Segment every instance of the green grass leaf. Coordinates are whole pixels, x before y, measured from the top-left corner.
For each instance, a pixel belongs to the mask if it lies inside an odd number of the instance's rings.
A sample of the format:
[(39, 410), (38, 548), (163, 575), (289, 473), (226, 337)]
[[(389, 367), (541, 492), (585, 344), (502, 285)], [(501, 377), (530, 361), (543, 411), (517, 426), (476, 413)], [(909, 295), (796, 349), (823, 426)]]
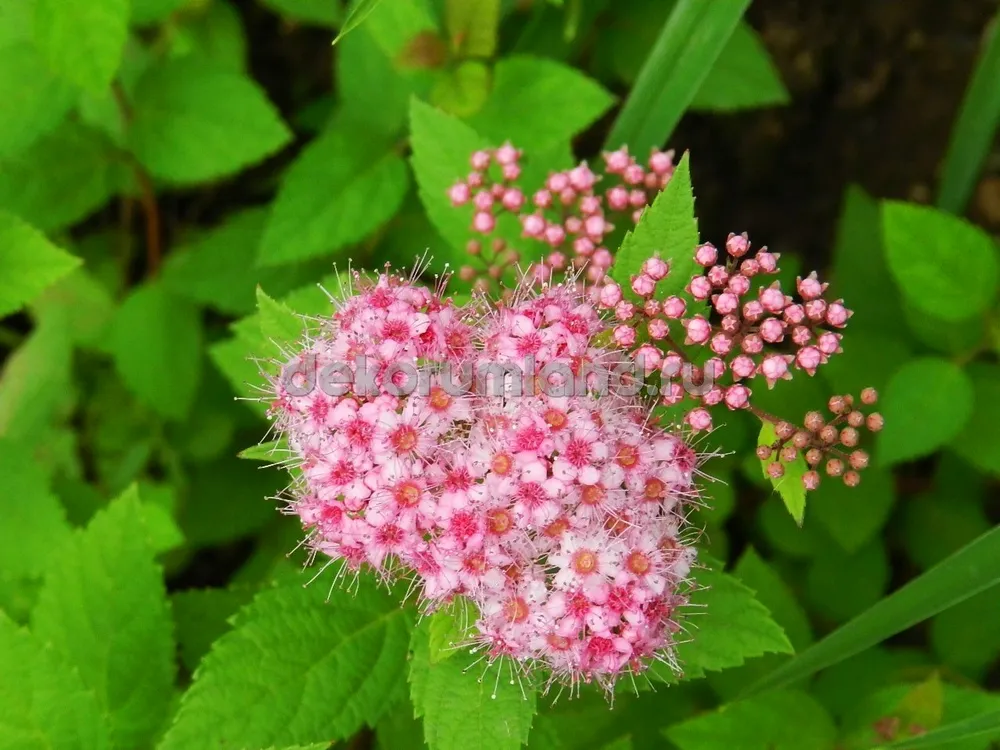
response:
[(147, 540), (137, 492), (133, 488), (101, 511), (60, 552), (60, 564), (51, 567), (32, 615), (32, 631), (42, 640), (52, 645), (66, 662), (77, 670), (84, 683), (94, 694), (107, 718), (113, 743), (120, 748), (149, 746), (167, 718), (174, 678), (174, 648), (171, 619), (161, 570), (154, 560), (154, 553)]
[(197, 309), (186, 301), (168, 292), (161, 283), (148, 283), (133, 290), (120, 307), (112, 323), (110, 341), (116, 367), (124, 382), (137, 397), (165, 417), (179, 420), (186, 416), (194, 400), (201, 373), (201, 324)]
[(0, 318), (20, 309), (23, 305), (32, 301), (47, 288), (79, 266), (80, 260), (57, 247), (33, 227), (7, 211), (0, 211)]
[(102, 715), (92, 692), (82, 683), (78, 674), (67, 665), (61, 662), (51, 648), (47, 648), (42, 641), (15, 625), (4, 612), (0, 610), (0, 746), (6, 750), (46, 750), (53, 747), (62, 750), (107, 750), (110, 745)]
[(610, 108), (614, 101), (613, 96), (597, 83), (573, 68), (551, 60), (527, 56), (516, 56), (503, 59), (494, 67), (493, 88), (483, 107), (468, 121), (472, 127), (498, 144), (509, 140), (517, 147), (533, 152), (551, 149), (567, 141), (588, 127)]
[(699, 238), (690, 173), (689, 157), (686, 153), (677, 166), (670, 181), (643, 213), (638, 224), (626, 234), (611, 269), (611, 276), (627, 293), (631, 294), (631, 276), (638, 274), (644, 261), (656, 254), (670, 263), (670, 275), (657, 285), (657, 296), (661, 299), (672, 294), (683, 294), (683, 288), (689, 282), (696, 265), (694, 255)]
[(414, 648), (410, 666), (411, 696), (416, 717), (423, 718), (425, 740), (430, 750), (518, 750), (526, 742), (536, 709), (535, 689), (528, 685), (512, 684), (508, 671), (497, 666), (488, 669), (482, 666), (469, 667), (470, 658), (452, 658), (431, 663), (427, 636), (417, 631), (414, 636)]
[(848, 623), (750, 687), (747, 691), (749, 695), (786, 686), (850, 657), (1000, 582), (1000, 525), (983, 535), (939, 564), (883, 599)]
[(960, 433), (972, 415), (974, 400), (974, 389), (971, 381), (960, 367), (944, 359), (925, 357), (911, 360), (891, 378), (880, 402), (880, 410), (885, 418), (885, 426), (878, 436), (878, 458), (883, 467), (929, 454), (946, 444)]
[(137, 84), (133, 105), (134, 118), (129, 131), (129, 145), (135, 155), (152, 175), (175, 183), (195, 183), (229, 176), (270, 156), (291, 141), (291, 133), (258, 85), (247, 77), (215, 68), (191, 58), (182, 58), (151, 66)]
[(984, 312), (996, 302), (1000, 272), (997, 247), (990, 236), (968, 222), (932, 208), (894, 201), (885, 201), (882, 208), (883, 235), (889, 268), (904, 296), (917, 308), (935, 317), (948, 321), (961, 321)]
[(387, 594), (364, 581), (357, 596), (329, 586), (322, 580), (304, 589), (298, 581), (264, 591), (236, 617), (231, 630), (220, 638), (201, 662), (193, 684), (186, 693), (174, 724), (160, 745), (160, 750), (196, 747), (250, 747), (338, 740), (352, 736), (364, 723), (373, 726), (388, 707), (386, 696), (405, 680), (406, 660), (412, 617)]
[(1000, 12), (989, 25), (977, 63), (963, 100), (956, 123), (953, 127), (945, 159), (936, 203), (939, 208), (957, 214), (963, 214), (993, 141), (1000, 118), (1000, 89), (995, 85), (1000, 73)]
[(56, 127), (72, 106), (76, 97), (73, 87), (53, 74), (36, 48), (28, 41), (16, 41), (8, 44), (0, 44), (0, 95), (5, 103), (3, 116), (0, 120), (0, 157), (14, 155)]
[(51, 69), (67, 80), (92, 93), (100, 93), (110, 85), (120, 64), (127, 37), (130, 5), (129, 0), (35, 0), (34, 34), (36, 44), (47, 60)]
[(923, 735), (902, 739), (883, 746), (879, 750), (920, 750), (945, 745), (956, 746), (959, 741), (980, 738), (984, 740), (1000, 736), (1000, 709), (984, 712), (963, 720), (937, 727)]
[(702, 0), (679, 0), (666, 22), (624, 106), (619, 114), (605, 143), (605, 148), (612, 149), (627, 144), (634, 154), (644, 154), (652, 147), (661, 145), (666, 141), (697, 94), (726, 45), (750, 1), (706, 2)]
[(331, 44), (335, 45), (345, 36), (360, 25), (372, 12), (379, 4), (382, 0), (356, 0), (352, 5), (337, 35)]
[(692, 109), (724, 112), (787, 104), (790, 97), (765, 47), (756, 33), (747, 23), (739, 22), (691, 103)]
[(1000, 432), (996, 428), (997, 420), (1000, 416), (1000, 368), (991, 363), (974, 363), (965, 370), (972, 383), (974, 402), (972, 414), (961, 433), (952, 440), (951, 447), (963, 458), (982, 470), (994, 474), (1000, 474)]
[[(805, 459), (800, 455), (790, 462), (782, 461), (776, 450), (772, 452), (771, 457), (766, 460), (760, 460), (760, 464), (763, 475), (771, 484), (781, 498), (789, 512), (799, 526), (803, 525), (806, 503), (806, 491), (802, 479), (808, 469)], [(758, 446), (773, 446), (779, 441), (775, 429), (775, 425), (769, 421), (764, 421), (757, 442)], [(777, 460), (785, 468), (782, 476), (778, 478), (771, 477), (768, 473), (768, 466)]]
[(813, 698), (799, 691), (782, 691), (724, 706), (712, 712), (697, 716), (667, 729), (664, 734), (682, 750), (728, 750), (733, 747), (742, 750), (834, 750), (836, 738), (836, 728), (830, 716)]
[(271, 210), (258, 255), (259, 266), (275, 266), (331, 254), (370, 235), (393, 216), (400, 207), (409, 187), (409, 173), (402, 157), (389, 142), (374, 138), (357, 128), (329, 130), (311, 143), (288, 169)]

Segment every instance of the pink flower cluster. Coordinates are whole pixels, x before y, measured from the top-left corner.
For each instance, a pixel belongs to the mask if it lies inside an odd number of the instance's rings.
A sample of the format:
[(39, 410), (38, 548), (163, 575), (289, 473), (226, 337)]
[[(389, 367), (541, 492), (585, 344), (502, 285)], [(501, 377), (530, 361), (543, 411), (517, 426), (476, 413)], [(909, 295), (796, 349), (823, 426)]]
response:
[[(551, 173), (541, 188), (528, 197), (517, 182), (521, 175), (521, 152), (508, 143), (496, 149), (475, 151), (470, 158), (472, 172), (449, 189), (448, 194), (454, 206), (473, 205), (472, 230), (486, 237), (494, 232), (498, 217), (505, 212), (515, 215), (520, 221), (522, 238), (537, 242), (548, 248), (543, 260), (533, 265), (533, 273), (539, 280), (548, 280), (552, 271), (586, 268), (587, 278), (593, 282), (601, 281), (612, 264), (612, 254), (604, 242), (621, 218), (636, 223), (653, 196), (666, 186), (674, 172), (673, 153), (653, 150), (645, 166), (638, 163), (625, 147), (604, 154), (605, 174), (600, 178), (584, 162), (571, 169)], [(469, 251), (490, 263), (488, 272), (495, 277), (507, 265), (521, 257), (501, 242), (492, 247), (496, 257), (487, 258), (480, 242), (472, 241)], [(476, 269), (468, 265), (459, 273), (466, 281), (477, 277)], [(491, 177), (491, 166), (497, 172), (497, 180)]]
[[(428, 612), (464, 595), (478, 607), (476, 643), (490, 663), (508, 656), (522, 671), (543, 667), (550, 682), (575, 684), (593, 680), (610, 689), (618, 677), (646, 669), (653, 658), (672, 663), (672, 648), (695, 550), (683, 542), (687, 509), (697, 497), (693, 479), (697, 456), (681, 438), (649, 426), (648, 408), (636, 399), (590, 387), (619, 355), (596, 342), (608, 326), (574, 286), (563, 285), (536, 292), (522, 288), (510, 304), (460, 311), (435, 294), (388, 275), (343, 301), (326, 327), (285, 370), (296, 373), (306, 358), (320, 366), (366, 356), (376, 372), (374, 393), (331, 395), (319, 389), (303, 394), (294, 380), (278, 379), (271, 416), (302, 464), (290, 507), (307, 528), (312, 549), (344, 563), (341, 573), (368, 565), (386, 579), (409, 573)], [(456, 396), (432, 371), (428, 392), (394, 396), (394, 372), (400, 363), (516, 365), (525, 377), (501, 379), (496, 388), (473, 389)], [(587, 388), (569, 388), (579, 378)]]

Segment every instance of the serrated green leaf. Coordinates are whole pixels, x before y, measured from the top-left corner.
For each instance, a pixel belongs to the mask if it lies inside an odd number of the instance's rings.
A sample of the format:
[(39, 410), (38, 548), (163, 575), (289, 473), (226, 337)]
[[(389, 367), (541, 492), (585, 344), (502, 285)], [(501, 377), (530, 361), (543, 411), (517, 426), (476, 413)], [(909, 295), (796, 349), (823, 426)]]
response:
[(16, 626), (4, 613), (0, 611), (0, 747), (4, 750), (105, 750), (110, 744), (100, 711), (92, 694), (82, 683), (78, 674), (58, 659), (51, 649), (45, 647), (41, 640)]
[(8, 439), (0, 439), (0, 507), (4, 522), (0, 526), (0, 570), (9, 575), (24, 577), (38, 577), (48, 568), (50, 551), (60, 548), (69, 537), (70, 530), (58, 498), (51, 493), (49, 479), (24, 444)]
[(295, 342), (300, 338), (305, 326), (305, 321), (283, 303), (278, 302), (271, 298), (258, 286), (256, 292), (261, 333), (264, 339), (271, 342), (279, 348), (286, 344)]
[(526, 56), (516, 56), (503, 59), (495, 65), (492, 91), (481, 109), (468, 122), (477, 131), (499, 143), (509, 140), (516, 146), (531, 151), (545, 151), (567, 141), (597, 120), (614, 102), (614, 98), (602, 87), (573, 68), (550, 60)]
[[(806, 491), (802, 479), (808, 469), (805, 459), (801, 455), (791, 462), (784, 462), (776, 452), (772, 450), (772, 456), (766, 460), (760, 460), (760, 466), (764, 477), (768, 479), (781, 498), (789, 512), (799, 526), (803, 525), (806, 502)], [(779, 442), (775, 429), (775, 425), (769, 421), (763, 421), (758, 440), (758, 446), (773, 446)], [(784, 468), (784, 473), (778, 478), (771, 477), (768, 472), (768, 466), (775, 461), (779, 462)]]
[(713, 563), (713, 568), (696, 571), (693, 576), (702, 589), (693, 592), (690, 598), (698, 615), (683, 619), (689, 640), (677, 646), (677, 657), (685, 678), (703, 677), (707, 671), (716, 671), (741, 665), (749, 658), (760, 656), (766, 653), (791, 653), (793, 649), (783, 630), (772, 618), (768, 610), (738, 578), (721, 572), (719, 563)]
[(56, 127), (72, 105), (75, 97), (72, 87), (52, 74), (37, 49), (28, 41), (16, 41), (6, 45), (0, 44), (0, 94), (5, 102), (4, 116), (0, 120), (0, 157), (14, 155)]
[(31, 226), (7, 211), (0, 211), (0, 317), (10, 314), (33, 300), (44, 290), (79, 266), (80, 260), (57, 247)]
[(341, 16), (340, 5), (333, 0), (262, 0), (262, 4), (272, 9), (288, 19), (323, 26), (333, 27), (338, 23)]
[(666, 22), (605, 142), (605, 148), (612, 149), (627, 144), (634, 153), (641, 154), (665, 142), (702, 85), (735, 29), (750, 0), (735, 0), (723, 3), (698, 0), (679, 0)]
[(951, 442), (951, 447), (963, 458), (982, 470), (995, 474), (1000, 474), (1000, 434), (995, 428), (1000, 400), (1000, 369), (996, 365), (985, 363), (975, 363), (967, 368), (966, 373), (972, 384), (974, 398), (972, 415), (961, 432)]
[(350, 9), (337, 35), (331, 44), (335, 45), (345, 36), (360, 25), (372, 12), (379, 4), (382, 0), (356, 0)]
[(197, 310), (187, 302), (171, 294), (159, 283), (148, 283), (133, 290), (119, 308), (111, 327), (111, 347), (116, 367), (124, 382), (137, 397), (166, 418), (184, 419), (193, 403), (201, 373), (201, 324)]
[(414, 650), (410, 665), (409, 679), (415, 715), (423, 720), (426, 742), (430, 750), (516, 750), (526, 743), (536, 709), (535, 689), (528, 685), (510, 684), (512, 680), (505, 669), (498, 674), (499, 665), (483, 671), (483, 667), (473, 667), (467, 671), (468, 659), (449, 659), (431, 664), (427, 637), (418, 632), (414, 637)]
[(878, 458), (883, 467), (926, 455), (949, 442), (961, 432), (972, 415), (974, 400), (974, 385), (959, 366), (943, 359), (926, 357), (910, 361), (892, 377), (880, 401), (880, 410), (885, 418), (885, 426), (878, 436)]
[(420, 197), (428, 216), (442, 237), (451, 244), (453, 253), (450, 257), (465, 257), (465, 244), (473, 235), (470, 227), (472, 210), (469, 206), (453, 208), (446, 192), (458, 179), (462, 179), (469, 171), (469, 158), (473, 151), (488, 145), (488, 141), (471, 128), (458, 120), (414, 98), (410, 107), (412, 156), (411, 163), (418, 184)]
[(208, 653), (213, 643), (230, 630), (229, 619), (253, 598), (253, 590), (249, 587), (238, 587), (230, 589), (191, 589), (178, 592), (170, 596), (178, 646), (183, 664), (189, 671), (194, 672), (204, 655)]
[(883, 236), (889, 269), (903, 294), (914, 306), (935, 317), (948, 321), (960, 321), (984, 312), (996, 301), (1000, 271), (997, 247), (989, 235), (965, 221), (932, 208), (894, 201), (885, 201), (882, 206)]
[(744, 22), (740, 22), (735, 28), (727, 43), (694, 97), (690, 108), (697, 110), (728, 111), (787, 104), (790, 98), (778, 72), (768, 54), (767, 50), (753, 29)]
[(832, 720), (823, 708), (807, 694), (796, 691), (782, 691), (725, 706), (672, 727), (665, 732), (666, 736), (682, 750), (722, 750), (738, 747), (742, 750), (832, 750), (836, 743), (836, 729)]
[(843, 482), (831, 478), (821, 482), (820, 487), (810, 495), (810, 516), (823, 525), (832, 538), (847, 552), (854, 552), (878, 534), (889, 518), (895, 499), (895, 484), (892, 475), (887, 471), (872, 467), (863, 473), (860, 485), (848, 488)]
[(1000, 583), (1000, 525), (978, 538), (936, 566), (879, 601), (868, 610), (757, 682), (746, 692), (750, 695), (788, 685), (858, 653), (976, 594)]
[(286, 439), (282, 438), (252, 446), (241, 451), (237, 454), (239, 458), (270, 463), (279, 461), (286, 457), (289, 450)]
[(133, 120), (129, 132), (129, 144), (134, 154), (153, 175), (172, 182), (185, 183), (199, 182), (229, 176), (273, 154), (290, 141), (291, 133), (258, 85), (246, 77), (208, 66), (195, 59), (181, 58), (150, 67), (138, 82), (133, 103)]
[(398, 210), (409, 187), (408, 171), (403, 159), (390, 144), (362, 134), (360, 130), (331, 129), (308, 146), (287, 171), (269, 217), (258, 256), (260, 266), (274, 266), (330, 254), (371, 234)]
[(804, 648), (813, 641), (813, 633), (807, 614), (793, 592), (775, 569), (762, 559), (751, 546), (741, 556), (734, 569), (734, 573), (749, 587), (754, 591), (758, 599), (768, 610), (776, 622), (785, 632), (789, 641), (796, 650)]
[(120, 747), (141, 747), (150, 744), (166, 720), (174, 678), (174, 648), (171, 619), (161, 569), (154, 563), (154, 554), (143, 533), (143, 517), (134, 487), (100, 513), (60, 551), (60, 564), (50, 568), (32, 616), (33, 633), (56, 649), (65, 662), (76, 669), (107, 717), (113, 743)]
[(447, 607), (439, 610), (431, 616), (428, 627), (428, 654), (431, 665), (454, 656), (461, 647), (460, 644), (469, 637), (469, 624), (475, 622), (478, 616), (475, 605), (465, 597), (458, 597)]
[(89, 91), (98, 93), (110, 85), (120, 64), (128, 32), (130, 0), (35, 0), (34, 32), (36, 44), (53, 70), (66, 79)]
[(62, 229), (88, 216), (107, 202), (115, 193), (121, 183), (121, 165), (107, 138), (96, 131), (72, 121), (67, 121), (56, 130), (38, 140), (28, 149), (8, 158), (0, 160), (0, 207), (16, 214), (39, 229), (48, 232)]
[(363, 584), (356, 596), (335, 588), (331, 593), (321, 580), (306, 588), (295, 582), (263, 592), (235, 618), (232, 630), (221, 637), (202, 661), (193, 684), (185, 696), (174, 724), (159, 748), (262, 747), (271, 744), (305, 743), (348, 738), (364, 724), (374, 725), (385, 710), (385, 695), (403, 680), (412, 619), (389, 595)]
[(699, 238), (690, 173), (689, 157), (686, 153), (677, 166), (669, 183), (656, 197), (652, 205), (645, 209), (637, 226), (628, 232), (616, 256), (611, 271), (612, 278), (626, 290), (631, 290), (631, 276), (639, 273), (643, 262), (656, 254), (670, 263), (670, 275), (657, 285), (657, 295), (660, 299), (673, 294), (682, 294), (684, 286), (689, 282), (696, 265), (694, 257)]

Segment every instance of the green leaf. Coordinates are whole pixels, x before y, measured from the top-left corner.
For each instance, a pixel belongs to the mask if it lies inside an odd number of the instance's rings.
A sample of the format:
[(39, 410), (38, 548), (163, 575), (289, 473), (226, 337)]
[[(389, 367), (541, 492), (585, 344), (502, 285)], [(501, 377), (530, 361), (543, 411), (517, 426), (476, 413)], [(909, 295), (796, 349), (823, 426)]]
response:
[(861, 613), (878, 602), (885, 594), (889, 586), (891, 573), (887, 552), (881, 539), (877, 538), (849, 554), (836, 545), (813, 558), (806, 571), (805, 584), (805, 597), (816, 614), (835, 623), (841, 623)]
[(0, 570), (7, 574), (22, 577), (39, 577), (48, 568), (50, 551), (59, 549), (69, 537), (70, 529), (65, 519), (63, 509), (57, 497), (51, 493), (49, 479), (24, 444), (3, 438), (0, 442), (0, 513), (5, 521), (0, 526)]
[(429, 644), (429, 660), (432, 665), (456, 655), (462, 647), (458, 646), (470, 636), (470, 624), (475, 622), (478, 617), (475, 605), (466, 597), (458, 597), (448, 606), (435, 612), (430, 619), (428, 628)]
[(306, 588), (295, 582), (263, 592), (235, 618), (232, 630), (221, 637), (201, 662), (193, 685), (186, 693), (174, 724), (160, 746), (160, 750), (196, 747), (262, 747), (272, 744), (306, 743), (350, 738), (364, 723), (373, 727), (386, 708), (386, 694), (403, 681), (412, 617), (387, 594), (363, 584), (356, 596), (320, 581)]
[(46, 648), (40, 640), (14, 624), (4, 613), (0, 611), (0, 747), (4, 750), (105, 750), (110, 747), (107, 732), (93, 694), (83, 685), (78, 674), (59, 660), (50, 648)]
[(666, 22), (625, 104), (614, 123), (605, 143), (605, 148), (612, 149), (627, 144), (633, 153), (641, 154), (665, 142), (700, 89), (717, 59), (722, 53), (750, 0), (732, 0), (728, 2), (704, 2), (700, 0), (679, 0)]
[(985, 591), (937, 615), (930, 623), (930, 645), (943, 664), (961, 671), (974, 679), (982, 679), (988, 669), (1000, 656), (1000, 610), (996, 605), (996, 592)]
[(37, 141), (28, 149), (8, 158), (0, 160), (0, 208), (11, 211), (41, 230), (48, 232), (62, 229), (85, 218), (105, 204), (115, 193), (121, 183), (121, 165), (108, 140), (96, 131), (72, 121), (67, 121), (55, 131)]
[(956, 747), (958, 742), (980, 737), (983, 741), (1000, 736), (1000, 709), (996, 709), (975, 715), (975, 716), (938, 727), (922, 735), (902, 739), (883, 746), (882, 750), (918, 750), (945, 745)]
[(987, 26), (979, 57), (952, 131), (944, 164), (936, 203), (939, 208), (957, 214), (963, 214), (983, 166), (1000, 120), (1000, 89), (994, 84), (1000, 74), (1000, 13)]
[(214, 0), (196, 14), (185, 15), (185, 23), (176, 27), (171, 38), (170, 55), (179, 58), (189, 56), (217, 69), (239, 74), (245, 72), (247, 57), (247, 41), (239, 11), (225, 0)]
[(128, 32), (130, 0), (35, 0), (34, 30), (36, 44), (53, 70), (66, 79), (91, 92), (100, 93), (112, 82), (120, 64)]
[(644, 261), (656, 255), (670, 262), (670, 275), (657, 285), (657, 295), (661, 298), (674, 294), (682, 294), (696, 266), (694, 255), (699, 238), (690, 173), (689, 157), (685, 153), (665, 189), (656, 196), (652, 205), (645, 209), (638, 224), (626, 234), (611, 270), (612, 278), (631, 294), (631, 276), (638, 274)]
[(550, 60), (525, 56), (516, 56), (503, 59), (495, 65), (493, 90), (482, 108), (470, 119), (469, 124), (477, 131), (499, 143), (509, 140), (516, 146), (531, 151), (545, 151), (567, 141), (597, 120), (614, 102), (614, 98), (602, 87), (573, 68)]
[(270, 156), (291, 141), (291, 133), (261, 89), (250, 78), (211, 67), (193, 58), (182, 58), (151, 66), (138, 83), (133, 103), (134, 117), (129, 133), (130, 147), (138, 159), (154, 176), (176, 183), (194, 183), (229, 176)]
[(279, 347), (297, 341), (301, 336), (304, 329), (304, 320), (283, 303), (277, 302), (267, 295), (262, 289), (257, 287), (257, 296), (261, 333), (265, 340), (272, 342)]
[(962, 457), (982, 470), (995, 474), (1000, 474), (1000, 434), (995, 428), (1000, 402), (1000, 369), (996, 365), (984, 363), (975, 363), (967, 368), (966, 373), (971, 381), (974, 395), (974, 406), (971, 417), (960, 434), (955, 437), (951, 444), (952, 448)]
[(775, 621), (784, 631), (793, 647), (798, 650), (813, 642), (813, 635), (807, 614), (793, 592), (775, 569), (762, 559), (753, 547), (748, 547), (735, 566), (734, 573), (757, 594), (757, 600), (768, 609)]
[(32, 616), (32, 631), (41, 639), (51, 644), (67, 663), (77, 670), (85, 685), (93, 692), (108, 721), (113, 744), (120, 747), (140, 747), (149, 745), (163, 725), (170, 705), (174, 674), (174, 648), (171, 619), (161, 570), (144, 535), (142, 510), (134, 487), (101, 512), (60, 551), (60, 564), (51, 567)]
[(187, 302), (172, 295), (159, 283), (148, 283), (133, 290), (120, 307), (112, 324), (111, 345), (116, 367), (123, 380), (137, 397), (164, 417), (181, 420), (187, 415), (195, 396), (201, 373), (201, 324), (197, 310)]
[[(72, 87), (58, 78), (51, 72), (37, 49), (29, 41), (18, 41), (7, 45), (0, 43), (0, 95), (5, 103), (3, 116), (0, 120), (0, 158), (12, 155), (27, 147), (57, 126), (73, 104), (75, 95)], [(0, 18), (0, 28), (5, 22)]]
[(165, 20), (175, 11), (185, 5), (186, 0), (130, 0), (131, 10), (131, 22), (136, 25), (148, 25)]
[(460, 121), (414, 98), (410, 107), (412, 157), (411, 164), (418, 184), (420, 198), (434, 226), (451, 245), (454, 252), (448, 257), (465, 258), (465, 244), (474, 235), (470, 229), (472, 207), (453, 208), (447, 194), (448, 189), (459, 179), (463, 179), (469, 170), (469, 157), (475, 150), (488, 146), (488, 140)]
[(403, 159), (390, 144), (363, 134), (358, 130), (333, 129), (322, 135), (305, 149), (287, 171), (271, 211), (258, 256), (258, 263), (263, 266), (274, 266), (330, 254), (371, 234), (398, 210), (409, 187), (408, 171)]
[(996, 247), (989, 235), (963, 220), (931, 208), (895, 201), (883, 202), (883, 234), (889, 268), (903, 294), (915, 307), (945, 321), (960, 321), (988, 310), (996, 299), (1000, 274)]
[[(772, 456), (766, 460), (760, 460), (761, 469), (764, 477), (769, 480), (774, 488), (778, 493), (789, 512), (799, 526), (803, 525), (806, 502), (806, 490), (802, 480), (808, 469), (805, 459), (800, 455), (791, 462), (786, 462), (781, 459), (776, 450), (772, 450)], [(774, 424), (769, 421), (763, 421), (758, 440), (758, 446), (774, 446), (780, 442), (776, 433)], [(768, 473), (768, 466), (777, 460), (784, 468), (783, 476), (777, 478), (771, 477)]]
[(766, 653), (791, 653), (793, 649), (783, 630), (772, 618), (768, 610), (738, 578), (720, 571), (721, 564), (713, 563), (713, 568), (695, 571), (694, 577), (701, 588), (690, 595), (691, 603), (699, 614), (683, 620), (689, 640), (678, 645), (676, 652), (685, 678), (703, 677), (707, 671), (717, 671), (741, 665), (749, 658), (760, 656)]
[(359, 26), (372, 12), (379, 4), (381, 0), (356, 0), (350, 9), (337, 35), (334, 39), (332, 43), (334, 45), (350, 32)]
[(752, 686), (747, 692), (752, 694), (788, 685), (858, 653), (1000, 582), (1000, 525), (983, 535), (939, 564), (883, 599), (863, 613)]
[(177, 640), (182, 662), (189, 671), (194, 672), (201, 660), (210, 650), (213, 643), (230, 630), (229, 620), (242, 607), (251, 601), (253, 592), (249, 587), (227, 589), (191, 589), (178, 592), (170, 596)]
[(66, 253), (51, 243), (38, 231), (9, 212), (0, 211), (0, 318), (18, 310), (25, 304), (32, 301), (45, 289), (75, 269), (80, 263), (79, 259)]
[(237, 454), (239, 458), (270, 463), (276, 462), (282, 460), (286, 455), (289, 450), (286, 439), (282, 438), (281, 439), (270, 441), (252, 446), (241, 451)]
[(860, 486), (848, 487), (841, 481), (831, 478), (825, 478), (818, 489), (810, 495), (810, 516), (823, 525), (832, 538), (848, 553), (855, 552), (878, 534), (888, 520), (895, 500), (895, 485), (893, 476), (887, 471), (873, 467), (863, 472)]
[(341, 15), (340, 5), (332, 0), (262, 0), (262, 4), (289, 19), (327, 27), (335, 27), (339, 20)]
[(493, 56), (496, 49), (501, 10), (501, 0), (445, 0), (445, 19), (453, 53), (459, 57), (488, 58)]
[(536, 708), (535, 690), (529, 685), (519, 684), (499, 665), (488, 668), (476, 666), (469, 668), (468, 659), (450, 659), (431, 663), (426, 636), (418, 632), (414, 637), (414, 650), (410, 665), (411, 696), (416, 716), (423, 719), (426, 742), (430, 750), (518, 750), (527, 740)]
[(448, 113), (460, 117), (470, 117), (482, 109), (490, 94), (492, 74), (490, 68), (485, 64), (477, 60), (467, 60), (460, 63), (454, 69), (444, 72), (437, 82), (430, 94), (431, 103)]
[(926, 455), (949, 442), (960, 433), (972, 415), (974, 400), (974, 389), (970, 380), (958, 366), (943, 359), (926, 357), (913, 360), (898, 371), (890, 381), (880, 402), (881, 411), (885, 418), (885, 426), (878, 436), (878, 457), (881, 464), (886, 466)]
[[(873, 387), (883, 393), (891, 378), (899, 369), (913, 358), (913, 350), (909, 343), (899, 335), (899, 328), (895, 334), (865, 329), (856, 330), (850, 329), (844, 333), (841, 343), (843, 352), (829, 360), (820, 371), (833, 393), (858, 395), (864, 388)], [(860, 317), (857, 313), (851, 318), (851, 325)]]
[(790, 97), (765, 47), (754, 30), (744, 22), (740, 22), (736, 26), (726, 45), (698, 90), (691, 104), (691, 109), (716, 111), (728, 111), (787, 104)]

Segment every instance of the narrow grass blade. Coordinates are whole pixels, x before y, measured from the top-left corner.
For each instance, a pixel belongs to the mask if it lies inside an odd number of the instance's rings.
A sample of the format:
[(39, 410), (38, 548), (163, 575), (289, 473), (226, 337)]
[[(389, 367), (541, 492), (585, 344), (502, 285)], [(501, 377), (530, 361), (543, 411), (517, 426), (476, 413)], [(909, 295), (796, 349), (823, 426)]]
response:
[(854, 655), (1000, 582), (1000, 525), (984, 534), (881, 601), (845, 625), (750, 686), (742, 697), (789, 685)]
[(878, 750), (920, 750), (985, 735), (995, 735), (1000, 734), (1000, 710), (983, 713), (964, 720), (941, 726), (920, 736), (901, 740), (883, 746)]
[(667, 20), (637, 79), (635, 86), (614, 124), (605, 146), (611, 150), (627, 143), (632, 152), (640, 155), (665, 142), (692, 101), (729, 39), (751, 0), (679, 0)]
[(358, 0), (351, 8), (332, 44), (335, 45), (348, 33), (360, 25), (375, 8), (381, 0)]
[(944, 166), (937, 202), (939, 208), (958, 214), (964, 213), (1000, 120), (1000, 60), (1000, 13), (997, 13), (986, 36), (981, 53), (961, 106), (958, 119), (953, 128)]

